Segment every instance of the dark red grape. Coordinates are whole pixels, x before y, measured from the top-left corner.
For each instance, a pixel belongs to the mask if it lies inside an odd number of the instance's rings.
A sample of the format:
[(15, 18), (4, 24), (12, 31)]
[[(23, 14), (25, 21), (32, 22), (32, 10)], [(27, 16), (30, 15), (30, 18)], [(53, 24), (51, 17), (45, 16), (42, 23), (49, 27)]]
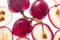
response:
[(19, 19), (15, 22), (13, 26), (12, 33), (16, 35), (16, 36), (23, 37), (29, 34), (31, 31), (32, 26), (31, 25), (29, 21), (23, 18)]
[(15, 12), (21, 12), (23, 10), (29, 9), (28, 8), (30, 4), (29, 0), (9, 0), (8, 3), (8, 7), (14, 11)]
[(47, 3), (44, 1), (35, 1), (32, 6), (30, 12), (32, 16), (40, 20), (41, 19), (43, 19), (48, 13), (49, 9)]

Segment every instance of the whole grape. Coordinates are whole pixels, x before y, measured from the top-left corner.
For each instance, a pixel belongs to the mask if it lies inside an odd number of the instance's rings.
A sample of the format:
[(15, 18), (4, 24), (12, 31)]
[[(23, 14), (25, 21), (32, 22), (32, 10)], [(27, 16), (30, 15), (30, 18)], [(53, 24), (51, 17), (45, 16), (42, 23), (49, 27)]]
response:
[(23, 37), (27, 35), (31, 32), (31, 29), (32, 27), (30, 23), (27, 19), (23, 18), (19, 19), (14, 23), (12, 30), (12, 33), (16, 35), (16, 36)]
[(12, 9), (14, 13), (15, 12), (21, 12), (23, 9), (23, 11), (29, 8), (30, 3), (29, 0), (8, 0), (8, 5), (9, 9)]
[(48, 13), (49, 9), (47, 3), (44, 1), (35, 1), (32, 5), (30, 10), (30, 14), (34, 17), (40, 20), (41, 19), (43, 19)]

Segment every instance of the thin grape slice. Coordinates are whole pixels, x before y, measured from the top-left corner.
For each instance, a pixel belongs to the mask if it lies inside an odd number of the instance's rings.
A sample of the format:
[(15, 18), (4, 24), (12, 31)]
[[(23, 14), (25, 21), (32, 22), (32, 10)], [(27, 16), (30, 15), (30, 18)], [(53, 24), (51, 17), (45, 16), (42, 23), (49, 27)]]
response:
[[(32, 33), (31, 33), (33, 38), (33, 40), (52, 40), (53, 39), (53, 33), (52, 30), (50, 28), (47, 24), (43, 23), (43, 28), (44, 28), (44, 34), (43, 34), (42, 24), (38, 23), (33, 26)], [(43, 36), (44, 35), (44, 36)]]
[(60, 0), (53, 0), (56, 2), (54, 3), (60, 4)]
[(60, 30), (56, 31), (54, 35), (53, 40), (60, 40)]
[(0, 26), (4, 26), (9, 24), (10, 23), (12, 19), (12, 15), (10, 11), (9, 11), (7, 7), (1, 6), (0, 7)]
[(0, 27), (0, 40), (13, 40), (13, 36), (11, 30), (8, 28), (4, 26), (5, 27)]
[(50, 21), (53, 25), (55, 27), (59, 29), (60, 29), (60, 5), (57, 5), (57, 7), (53, 6), (54, 7), (51, 7), (49, 12), (48, 17)]

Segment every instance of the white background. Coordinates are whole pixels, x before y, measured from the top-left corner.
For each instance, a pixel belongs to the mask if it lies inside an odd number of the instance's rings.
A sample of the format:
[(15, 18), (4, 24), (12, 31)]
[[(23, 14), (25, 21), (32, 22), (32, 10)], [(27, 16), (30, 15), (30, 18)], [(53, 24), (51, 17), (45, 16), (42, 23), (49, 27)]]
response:
[[(23, 16), (19, 13), (12, 13), (13, 17), (12, 15), (12, 21), (9, 23), (11, 24), (5, 25), (12, 30), (13, 25), (16, 20), (22, 17)], [(48, 14), (43, 20), (43, 23), (45, 23), (49, 25), (53, 32), (54, 33), (59, 29), (56, 29), (50, 22), (48, 18)], [(55, 0), (45, 0), (47, 3), (49, 7), (49, 8), (56, 4), (54, 1)], [(0, 6), (3, 6), (8, 7), (7, 4), (7, 0), (0, 0)], [(29, 17), (31, 17), (29, 10), (28, 8), (25, 12), (25, 15)], [(35, 0), (30, 0), (30, 6), (31, 6), (34, 1), (37, 1)], [(33, 40), (31, 36), (31, 34), (27, 36), (30, 40)], [(14, 40), (16, 40), (16, 38), (19, 38), (15, 36), (14, 35)], [(33, 25), (36, 24), (35, 20), (34, 22), (33, 20)], [(30, 7), (29, 7), (29, 8), (30, 8)]]

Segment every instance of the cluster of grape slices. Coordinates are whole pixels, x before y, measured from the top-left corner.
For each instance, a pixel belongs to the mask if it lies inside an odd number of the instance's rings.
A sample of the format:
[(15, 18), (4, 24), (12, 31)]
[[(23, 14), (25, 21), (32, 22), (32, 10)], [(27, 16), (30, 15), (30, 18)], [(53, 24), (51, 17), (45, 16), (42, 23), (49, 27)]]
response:
[[(24, 15), (25, 10), (27, 10), (29, 8), (30, 4), (29, 0), (8, 0), (8, 8), (5, 7), (0, 7), (0, 26), (2, 26), (2, 27), (0, 27), (0, 40), (13, 40), (13, 35), (20, 37), (17, 39), (16, 40), (31, 40), (29, 38), (26, 37), (31, 33), (33, 40), (60, 40), (60, 35), (59, 34), (60, 34), (60, 30), (57, 31), (53, 36), (53, 33), (50, 27), (46, 24), (42, 22), (42, 19), (44, 19), (45, 17), (48, 14), (48, 16), (52, 24), (57, 28), (60, 29), (59, 25), (60, 26), (60, 6), (59, 6), (60, 4), (57, 5), (54, 5), (53, 7), (50, 8), (50, 10), (49, 10), (48, 4), (44, 0), (37, 0), (32, 5), (30, 9), (30, 14), (31, 14), (32, 18), (28, 17), (26, 15)], [(11, 17), (12, 17), (11, 12), (16, 13), (20, 12), (20, 14), (23, 16), (23, 18), (20, 18), (18, 20), (16, 20), (16, 22), (14, 24), (12, 29), (12, 31), (4, 25), (8, 25), (8, 23), (11, 21)], [(32, 26), (32, 21), (35, 21), (38, 22), (34, 26)], [(60, 1), (55, 1), (56, 3)], [(11, 34), (10, 36), (9, 34)], [(9, 8), (9, 10), (8, 9)], [(29, 20), (29, 19), (31, 19)], [(9, 21), (7, 22), (7, 21)], [(57, 21), (59, 21), (57, 22)], [(48, 13), (49, 13), (49, 14)], [(12, 33), (11, 33), (12, 32)]]
[(53, 36), (53, 40), (60, 40), (60, 0), (54, 0), (54, 1), (56, 4), (50, 8), (49, 12), (48, 17), (53, 26), (58, 29)]

